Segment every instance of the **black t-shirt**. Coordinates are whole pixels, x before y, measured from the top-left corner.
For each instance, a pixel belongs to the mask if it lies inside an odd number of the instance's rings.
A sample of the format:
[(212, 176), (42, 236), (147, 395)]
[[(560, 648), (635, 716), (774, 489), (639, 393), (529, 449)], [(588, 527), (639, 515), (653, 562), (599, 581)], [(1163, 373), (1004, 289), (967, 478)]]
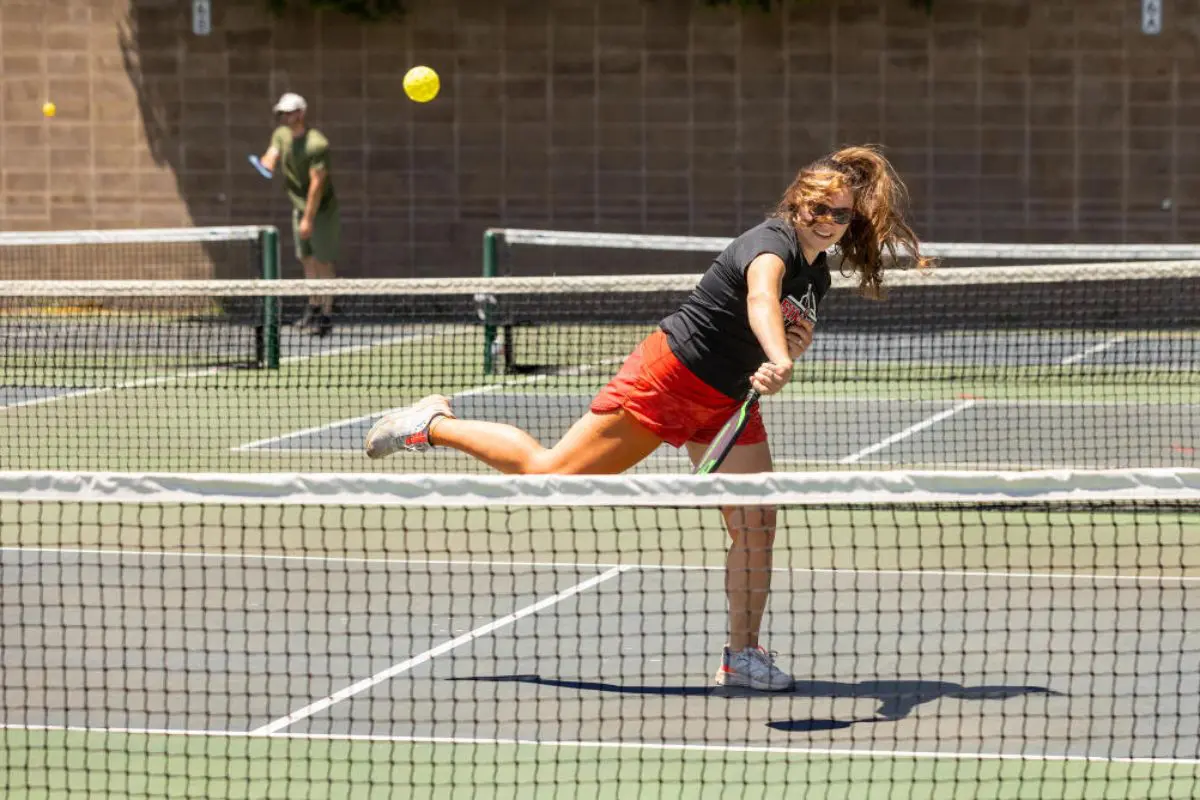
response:
[(818, 304), (830, 288), (831, 278), (824, 252), (811, 265), (804, 259), (792, 224), (777, 218), (771, 218), (734, 239), (717, 258), (679, 309), (661, 321), (660, 326), (666, 333), (671, 350), (680, 361), (707, 384), (732, 398), (741, 399), (749, 389), (749, 377), (767, 358), (750, 326), (747, 305), (748, 288), (746, 269), (759, 254), (768, 253), (776, 254), (785, 264), (781, 306), (785, 324), (802, 316), (816, 323)]

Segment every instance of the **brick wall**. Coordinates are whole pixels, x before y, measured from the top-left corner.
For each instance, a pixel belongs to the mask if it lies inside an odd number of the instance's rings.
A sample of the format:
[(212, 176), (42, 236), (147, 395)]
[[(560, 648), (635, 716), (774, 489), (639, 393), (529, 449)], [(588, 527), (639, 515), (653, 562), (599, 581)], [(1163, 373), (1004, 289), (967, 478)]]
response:
[[(343, 203), (346, 275), (476, 274), (481, 230), (488, 225), (723, 235), (757, 222), (800, 164), (842, 143), (881, 141), (910, 184), (918, 228), (926, 239), (1016, 241), (1190, 241), (1200, 237), (1200, 0), (1168, 2), (1163, 35), (1144, 36), (1136, 0), (936, 0), (932, 18), (905, 0), (807, 0), (769, 14), (702, 8), (697, 0), (412, 0), (412, 13), (401, 23), (367, 27), (337, 15), (297, 13), (276, 21), (254, 0), (214, 0), (214, 35), (192, 37), (189, 0), (6, 0), (0, 3), (2, 226), (8, 230), (288, 222), (282, 187), (261, 181), (244, 160), (268, 142), (273, 98), (288, 89), (308, 97), (311, 119), (333, 142), (336, 184)], [(443, 96), (423, 107), (403, 98), (401, 75), (416, 62), (434, 66), (443, 77)], [(56, 119), (42, 119), (40, 105), (48, 97), (59, 105)]]

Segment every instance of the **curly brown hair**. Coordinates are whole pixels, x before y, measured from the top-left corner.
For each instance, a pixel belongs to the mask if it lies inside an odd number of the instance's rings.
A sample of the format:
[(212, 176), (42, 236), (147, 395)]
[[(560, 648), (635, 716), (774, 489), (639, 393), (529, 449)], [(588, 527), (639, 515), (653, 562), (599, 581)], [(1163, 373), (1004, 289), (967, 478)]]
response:
[[(843, 188), (850, 190), (854, 197), (854, 216), (838, 244), (843, 263), (859, 275), (859, 291), (866, 297), (881, 300), (884, 296), (883, 275), (886, 261), (926, 268), (933, 266), (934, 261), (920, 254), (920, 241), (904, 217), (908, 201), (908, 192), (903, 182), (877, 146), (864, 145), (843, 148), (803, 167), (786, 190), (773, 215), (799, 226), (799, 213), (815, 203), (823, 202)], [(904, 250), (905, 259), (898, 258), (897, 250)]]

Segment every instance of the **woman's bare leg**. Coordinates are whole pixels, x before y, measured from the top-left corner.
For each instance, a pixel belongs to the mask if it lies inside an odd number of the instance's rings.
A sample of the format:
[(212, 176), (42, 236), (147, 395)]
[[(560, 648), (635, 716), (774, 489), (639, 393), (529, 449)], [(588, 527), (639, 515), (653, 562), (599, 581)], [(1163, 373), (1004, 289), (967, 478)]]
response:
[(631, 468), (655, 450), (663, 441), (623, 409), (613, 413), (597, 414), (589, 411), (573, 425), (557, 444), (548, 449), (522, 429), (507, 424), (454, 418), (439, 418), (430, 429), (430, 441), (434, 446), (448, 447), (470, 455), (502, 472), (512, 474), (616, 474)]
[[(770, 589), (773, 560), (772, 552), (776, 526), (776, 508), (768, 506), (738, 506), (721, 508), (732, 543), (727, 554), (726, 589), (729, 612), (729, 648), (736, 652), (748, 647), (758, 647), (762, 621)], [(749, 473), (768, 472), (773, 468), (768, 442), (758, 444), (735, 446), (717, 471), (724, 473)], [(707, 445), (692, 442), (687, 445), (693, 464), (701, 458)]]

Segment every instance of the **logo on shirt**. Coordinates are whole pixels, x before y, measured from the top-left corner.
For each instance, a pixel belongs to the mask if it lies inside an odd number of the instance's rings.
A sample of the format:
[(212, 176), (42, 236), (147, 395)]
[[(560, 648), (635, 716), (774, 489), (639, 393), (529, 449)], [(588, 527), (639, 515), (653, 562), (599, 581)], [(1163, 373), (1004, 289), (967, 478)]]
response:
[(798, 300), (792, 295), (788, 295), (781, 300), (781, 310), (786, 326), (799, 324), (802, 320), (806, 320), (813, 324), (817, 323), (817, 301), (811, 283), (802, 297)]

